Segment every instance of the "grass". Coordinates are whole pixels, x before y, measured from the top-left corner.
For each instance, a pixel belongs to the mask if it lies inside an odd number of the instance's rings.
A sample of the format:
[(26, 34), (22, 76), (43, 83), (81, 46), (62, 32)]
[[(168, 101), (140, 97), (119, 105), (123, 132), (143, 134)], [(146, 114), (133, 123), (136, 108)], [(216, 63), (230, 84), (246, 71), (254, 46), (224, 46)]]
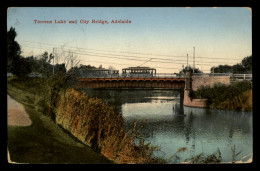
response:
[(8, 80), (7, 85), (7, 90), (8, 94), (22, 104), (29, 115), (32, 121), (32, 125), (25, 127), (12, 126), (8, 126), (8, 148), (10, 155), (12, 161), (19, 163), (77, 163), (75, 164), (84, 163), (97, 163), (95, 164), (114, 163), (102, 155), (96, 152), (88, 146), (82, 143), (77, 140), (71, 135), (56, 124), (48, 117), (42, 113), (36, 110), (40, 106), (37, 106), (37, 99), (41, 98), (37, 94), (37, 92), (41, 91), (41, 86), (35, 87), (30, 87), (33, 83), (35, 81), (41, 82), (43, 80), (32, 79), (30, 82), (26, 81), (26, 82), (19, 80)]
[(204, 153), (201, 153), (197, 155), (190, 158), (191, 159), (187, 159), (184, 161), (192, 164), (218, 164), (222, 162), (222, 160), (221, 153), (219, 149), (217, 149), (217, 151), (209, 155), (205, 155)]

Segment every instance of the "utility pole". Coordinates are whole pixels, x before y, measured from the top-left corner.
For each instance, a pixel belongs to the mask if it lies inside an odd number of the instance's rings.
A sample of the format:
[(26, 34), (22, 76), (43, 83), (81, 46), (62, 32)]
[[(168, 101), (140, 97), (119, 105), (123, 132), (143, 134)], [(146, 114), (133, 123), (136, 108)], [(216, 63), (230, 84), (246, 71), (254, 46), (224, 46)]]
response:
[(187, 70), (188, 68), (188, 53), (187, 55)]
[(193, 55), (193, 72), (194, 74), (195, 66), (195, 47), (192, 48), (194, 48)]
[(54, 47), (53, 49), (53, 76), (54, 74)]

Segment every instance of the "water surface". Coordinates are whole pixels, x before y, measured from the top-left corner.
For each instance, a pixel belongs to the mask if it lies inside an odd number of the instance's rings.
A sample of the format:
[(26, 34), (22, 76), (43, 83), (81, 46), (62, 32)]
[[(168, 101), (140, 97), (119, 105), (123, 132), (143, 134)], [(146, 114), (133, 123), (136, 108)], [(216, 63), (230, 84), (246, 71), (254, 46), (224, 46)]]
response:
[[(144, 119), (146, 120), (146, 125), (142, 130), (141, 134), (145, 141), (146, 142), (159, 147), (160, 150), (154, 152), (155, 156), (167, 159), (174, 155), (170, 162), (175, 163), (181, 162), (190, 157), (203, 153), (207, 155), (214, 153), (219, 148), (223, 162), (230, 162), (232, 159), (232, 154), (231, 147), (235, 145), (236, 152), (242, 151), (241, 152), (236, 159), (240, 159), (244, 156), (248, 155), (251, 156), (253, 152), (252, 123), (252, 112), (244, 112), (198, 108), (186, 107), (180, 104), (179, 92), (176, 90), (90, 90), (86, 90), (90, 97), (96, 97), (101, 98), (107, 103), (114, 106), (117, 112), (122, 114), (128, 129), (132, 127), (133, 122), (137, 120), (140, 121)], [(175, 152), (184, 146), (187, 150), (183, 152), (177, 153)], [(246, 161), (248, 157), (243, 160)]]

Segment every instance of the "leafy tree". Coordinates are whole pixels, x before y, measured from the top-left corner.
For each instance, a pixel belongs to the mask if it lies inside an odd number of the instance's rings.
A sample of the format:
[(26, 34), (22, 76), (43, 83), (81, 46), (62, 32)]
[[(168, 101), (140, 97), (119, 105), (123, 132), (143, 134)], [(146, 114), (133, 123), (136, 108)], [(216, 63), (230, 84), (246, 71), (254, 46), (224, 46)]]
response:
[(244, 67), (240, 64), (235, 64), (237, 65), (233, 65), (231, 71), (232, 73), (241, 74), (246, 72)]
[(48, 77), (51, 75), (53, 68), (52, 70), (53, 66), (50, 63), (50, 62), (52, 58), (52, 54), (48, 55), (48, 52), (44, 52), (40, 57), (40, 59), (38, 61), (38, 65), (40, 65), (39, 72), (43, 74), (44, 76)]
[(66, 73), (66, 70), (65, 63), (61, 63), (63, 64), (57, 64), (54, 66), (55, 70), (55, 72), (62, 73)]
[(18, 58), (12, 61), (12, 68), (11, 72), (16, 75), (19, 76), (23, 76), (31, 72), (31, 67), (29, 63), (27, 62), (26, 58), (25, 58), (19, 57), (21, 58)]
[(211, 69), (211, 73), (232, 73), (237, 74), (252, 73), (252, 55), (247, 57), (246, 57), (242, 60), (240, 64), (236, 64), (232, 66), (228, 65), (220, 65), (217, 67), (212, 67)]
[(211, 69), (211, 73), (230, 73), (232, 69), (232, 66), (226, 65), (220, 65), (217, 67), (212, 67)]
[[(191, 71), (189, 72), (193, 73), (193, 68), (189, 67), (186, 66), (186, 67), (182, 69), (179, 73), (180, 74), (186, 74), (186, 71)], [(194, 73), (204, 73), (197, 68), (194, 68)]]
[(245, 57), (242, 61), (241, 63), (245, 69), (245, 72), (248, 73), (252, 73), (252, 54), (251, 56)]
[(20, 69), (21, 62), (20, 60), (21, 50), (20, 46), (17, 41), (15, 41), (17, 34), (15, 30), (15, 28), (11, 27), (9, 31), (7, 33), (7, 71), (10, 72), (11, 72), (16, 75), (19, 75), (20, 73), (19, 69)]
[(79, 77), (83, 77), (87, 75), (89, 71), (89, 70), (93, 69), (97, 69), (96, 68), (95, 66), (87, 65), (83, 65), (81, 63), (79, 67), (77, 66), (71, 68), (68, 72), (69, 73), (72, 75), (73, 75), (74, 78)]

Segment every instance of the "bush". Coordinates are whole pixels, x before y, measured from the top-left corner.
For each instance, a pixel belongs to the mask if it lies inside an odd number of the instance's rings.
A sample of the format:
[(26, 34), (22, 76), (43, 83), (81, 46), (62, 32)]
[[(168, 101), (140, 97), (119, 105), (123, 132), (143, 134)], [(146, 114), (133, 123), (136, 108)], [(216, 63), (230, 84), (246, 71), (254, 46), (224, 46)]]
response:
[(231, 99), (225, 100), (225, 101), (220, 103), (218, 106), (219, 109), (236, 110), (247, 111), (251, 111), (253, 107), (252, 104), (252, 90), (247, 90), (242, 94)]
[(142, 127), (144, 123), (137, 129), (137, 121), (134, 125), (132, 129), (127, 132), (124, 125), (124, 121), (122, 116), (114, 112), (114, 110), (112, 107), (105, 104), (99, 99), (95, 98), (88, 98), (84, 91), (80, 92), (74, 89), (69, 89), (62, 95), (61, 95), (57, 105), (56, 112), (56, 122), (61, 125), (67, 130), (84, 143), (89, 145), (96, 150), (101, 152), (105, 156), (109, 159), (117, 163), (150, 163), (163, 162), (152, 157), (152, 153), (156, 148), (144, 143), (142, 140), (138, 145), (134, 143), (135, 138)]
[[(211, 108), (230, 109), (235, 110), (239, 110), (243, 108), (243, 110), (248, 110), (250, 107), (242, 107), (245, 101), (247, 101), (247, 104), (250, 106), (250, 102), (251, 104), (252, 102), (252, 94), (251, 96), (251, 103), (249, 95), (250, 96), (247, 92), (247, 96), (244, 95), (240, 95), (252, 89), (252, 87), (251, 83), (247, 81), (242, 81), (244, 82), (239, 82), (234, 84), (228, 85), (221, 84), (217, 84), (212, 88), (208, 86), (204, 86), (200, 88), (195, 92), (193, 94), (194, 98), (204, 98), (208, 99), (208, 104)], [(227, 107), (231, 105), (235, 107)], [(234, 105), (232, 104), (236, 104), (236, 108)]]

